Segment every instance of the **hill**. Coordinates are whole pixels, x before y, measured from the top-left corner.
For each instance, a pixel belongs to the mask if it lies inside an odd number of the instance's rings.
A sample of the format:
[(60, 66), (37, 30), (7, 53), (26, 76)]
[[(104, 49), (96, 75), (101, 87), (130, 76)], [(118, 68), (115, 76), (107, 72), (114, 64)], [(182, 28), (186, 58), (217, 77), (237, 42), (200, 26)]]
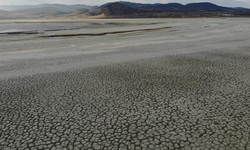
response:
[(148, 4), (136, 3), (124, 1), (119, 1), (121, 2), (107, 3), (99, 7), (96, 6), (78, 5), (48, 4), (35, 5), (15, 6), (0, 6), (0, 19), (44, 19), (51, 18), (49, 19), (58, 18), (77, 18), (97, 16), (111, 17), (128, 18), (161, 18), (192, 17), (210, 17), (231, 16), (240, 17), (244, 16), (249, 17), (250, 15), (250, 9), (238, 7), (233, 8), (220, 6), (210, 3), (206, 2), (200, 3), (192, 3), (184, 5), (177, 3), (159, 4), (161, 3), (152, 4)]
[(153, 10), (153, 9), (156, 10), (174, 9), (183, 9), (184, 7), (185, 6), (179, 3), (174, 3), (162, 4), (158, 3), (154, 4), (149, 4), (135, 3), (123, 1), (120, 2), (120, 3), (136, 9), (140, 9)]
[(95, 11), (92, 11), (89, 15), (93, 16), (102, 14), (104, 16), (110, 17), (110, 16), (123, 18), (121, 17), (130, 18), (169, 18), (169, 17), (173, 18), (186, 17), (184, 18), (191, 17), (206, 17), (235, 16), (249, 16), (250, 10), (250, 9), (242, 8), (232, 8), (220, 6), (210, 3), (206, 2), (200, 3), (192, 3), (185, 5), (179, 4), (179, 3), (157, 4), (149, 4), (135, 3), (123, 1), (119, 1), (121, 2), (111, 3), (107, 3), (99, 7), (99, 9)]
[[(204, 10), (211, 11), (215, 10), (218, 11), (222, 11), (235, 10), (240, 11), (244, 9), (245, 10), (250, 10), (246, 8), (237, 8), (224, 7), (216, 5), (212, 3), (205, 2), (199, 3), (190, 3), (186, 5), (183, 5), (179, 3), (174, 3), (162, 4), (158, 3), (154, 4), (148, 4), (136, 3), (124, 1), (119, 1), (119, 3), (120, 3), (127, 6), (135, 9), (146, 10)], [(110, 4), (112, 3), (107, 3), (105, 4), (100, 6), (99, 8), (101, 8)]]
[(184, 9), (189, 10), (187, 9), (194, 10), (200, 10), (215, 11), (223, 11), (228, 10), (226, 11), (230, 10), (234, 10), (232, 8), (219, 6), (211, 3), (205, 2), (201, 2), (203, 3), (191, 3), (184, 6)]
[(95, 11), (93, 11), (89, 14), (92, 15), (100, 15), (102, 14), (106, 16), (115, 16), (126, 15), (130, 15), (136, 12), (137, 10), (133, 8), (129, 7), (118, 2), (114, 2), (116, 3), (109, 3), (108, 5), (104, 6), (101, 8)]
[(96, 6), (90, 6), (78, 4), (76, 5), (72, 5), (56, 4), (42, 4), (40, 5), (31, 5), (17, 6), (13, 5), (13, 6), (0, 5), (0, 10), (13, 11), (19, 10), (36, 9), (47, 7), (49, 7), (58, 11), (65, 11), (63, 12), (73, 11), (77, 9), (85, 8), (86, 9), (94, 9), (98, 7)]

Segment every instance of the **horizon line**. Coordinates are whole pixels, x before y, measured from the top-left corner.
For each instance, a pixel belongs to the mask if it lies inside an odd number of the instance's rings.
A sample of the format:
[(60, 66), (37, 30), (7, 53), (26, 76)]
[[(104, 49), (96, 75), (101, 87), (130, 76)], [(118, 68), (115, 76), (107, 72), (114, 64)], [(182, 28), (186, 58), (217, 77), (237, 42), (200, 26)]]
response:
[(219, 6), (231, 8), (246, 8), (250, 9), (250, 7), (233, 6), (229, 6), (221, 5), (210, 2), (205, 1), (201, 2), (192, 2), (184, 4), (182, 3), (177, 2), (161, 3), (142, 3), (127, 1), (116, 1), (112, 2), (108, 2), (98, 5), (90, 5), (79, 3), (72, 4), (56, 3), (47, 3), (35, 4), (31, 4), (15, 5), (0, 5), (1, 6), (31, 6), (46, 5), (52, 5), (50, 4), (54, 5), (52, 4), (57, 5), (64, 5), (68, 6), (75, 5), (82, 5), (94, 7), (95, 6), (102, 6), (102, 5), (110, 3), (123, 2), (135, 3), (140, 4), (153, 4), (151, 5), (158, 4), (174, 4), (172, 3), (178, 4), (185, 5), (183, 6), (190, 4), (204, 3), (208, 3), (213, 4)]

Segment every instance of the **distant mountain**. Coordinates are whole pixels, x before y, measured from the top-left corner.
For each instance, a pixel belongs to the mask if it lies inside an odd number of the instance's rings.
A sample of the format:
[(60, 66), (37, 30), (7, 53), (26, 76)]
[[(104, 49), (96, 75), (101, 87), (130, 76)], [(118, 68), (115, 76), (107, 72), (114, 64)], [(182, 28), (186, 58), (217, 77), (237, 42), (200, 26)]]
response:
[(169, 17), (173, 18), (178, 17), (213, 17), (224, 16), (225, 12), (227, 14), (232, 14), (229, 16), (238, 16), (247, 15), (250, 13), (250, 9), (224, 7), (220, 6), (210, 3), (206, 2), (200, 3), (192, 3), (185, 5), (183, 5), (178, 3), (158, 4), (160, 3), (152, 4), (146, 4), (129, 2), (123, 1), (118, 1), (120, 2), (111, 3), (107, 3), (105, 4), (100, 6), (98, 10), (92, 11), (88, 14), (92, 16), (104, 14), (102, 15), (107, 16), (119, 17), (134, 18), (156, 18)]
[(180, 9), (181, 10), (185, 8), (185, 6), (181, 4), (177, 3), (169, 3), (167, 4), (153, 4), (152, 6), (144, 7), (147, 9), (157, 9), (161, 10), (170, 9), (170, 10), (177, 9), (177, 10)]
[[(246, 10), (250, 10), (246, 8), (234, 7), (236, 8), (224, 7), (220, 6), (210, 3), (206, 2), (200, 3), (192, 3), (185, 5), (183, 5), (179, 3), (173, 3), (163, 4), (159, 3), (153, 4), (149, 4), (137, 3), (125, 1), (119, 1), (119, 3), (135, 9), (144, 10), (240, 10), (238, 11)], [(14, 6), (16, 5), (10, 6), (4, 5), (0, 5), (0, 10), (11, 11), (19, 10), (34, 9), (49, 7), (52, 9), (59, 11), (65, 12), (74, 11), (78, 9), (86, 9), (91, 10), (96, 9), (100, 9), (113, 3), (107, 3), (97, 7), (99, 6), (91, 6), (79, 4), (74, 5), (54, 4), (48, 4), (32, 5)]]
[(90, 11), (89, 9), (85, 8), (80, 8), (82, 9), (77, 9), (73, 11), (73, 13), (78, 14), (84, 14)]
[(23, 12), (23, 14), (36, 15), (52, 15), (65, 14), (66, 12), (56, 10), (52, 7), (44, 7), (40, 8), (34, 8), (30, 9), (20, 10), (13, 11), (14, 13), (18, 13), (22, 14)]
[(104, 14), (106, 16), (114, 16), (127, 15), (135, 13), (137, 10), (128, 6), (122, 4), (118, 2), (114, 2), (116, 3), (109, 3), (101, 8), (97, 10), (90, 13), (90, 15), (99, 15)]
[(9, 11), (2, 11), (4, 12), (3, 14), (0, 10), (0, 20), (3, 19), (32, 19), (49, 18), (54, 18), (63, 17), (69, 13), (66, 12), (58, 11), (50, 7), (45, 7), (41, 8), (37, 8), (21, 10)]
[(241, 7), (236, 7), (232, 8), (232, 9), (240, 11), (246, 11), (250, 10), (250, 9)]
[(120, 3), (136, 9), (151, 9), (151, 10), (153, 9), (158, 10), (173, 9), (184, 9), (184, 5), (177, 3), (159, 4), (161, 3), (152, 4), (148, 4), (136, 3), (127, 2), (123, 1), (120, 1)]
[[(152, 5), (150, 4), (146, 4), (138, 3), (123, 1), (118, 1), (119, 3), (125, 5), (129, 7), (138, 9), (138, 7), (142, 5), (142, 6), (147, 5)], [(113, 3), (114, 2), (108, 2), (110, 3), (106, 3), (104, 4), (99, 6), (99, 9), (104, 7)]]
[(227, 10), (232, 10), (232, 8), (224, 7), (216, 5), (211, 3), (205, 2), (201, 3), (190, 3), (184, 6), (184, 9), (197, 10), (207, 10), (212, 11), (212, 10), (216, 11)]
[[(217, 11), (240, 10), (250, 10), (246, 8), (236, 8), (224, 7), (220, 6), (210, 3), (206, 2), (198, 3), (190, 3), (186, 5), (183, 5), (179, 3), (174, 3), (162, 4), (158, 3), (154, 4), (148, 4), (136, 3), (124, 1), (119, 1), (119, 3), (120, 3), (127, 6), (131, 7), (131, 8), (143, 10), (143, 9), (148, 10), (207, 10), (211, 11), (215, 10)], [(110, 4), (112, 3), (107, 3), (105, 4), (100, 6), (99, 8), (101, 8)]]
[(72, 5), (56, 4), (42, 4), (40, 5), (31, 5), (15, 6), (14, 5), (12, 6), (0, 5), (0, 10), (13, 11), (17, 10), (34, 9), (40, 8), (49, 7), (58, 11), (65, 11), (63, 12), (72, 11), (78, 9), (84, 8), (87, 9), (94, 9), (98, 7), (96, 6), (91, 6), (76, 4), (78, 5)]
[(0, 10), (0, 13), (6, 13), (6, 11), (2, 10)]
[(11, 17), (7, 11), (0, 10), (0, 20), (13, 19), (13, 17)]
[(35, 5), (13, 6), (0, 6), (0, 19), (36, 19), (51, 18), (49, 19), (58, 18), (79, 18), (99, 15), (105, 18), (105, 16), (110, 17), (116, 17), (137, 18), (165, 18), (172, 17), (170, 18), (183, 17), (212, 17), (225, 16), (225, 14), (231, 14), (228, 16), (250, 16), (250, 9), (238, 7), (233, 8), (220, 6), (210, 3), (206, 2), (200, 3), (192, 3), (184, 5), (177, 3), (159, 4), (161, 3), (152, 4), (148, 4), (136, 3), (124, 1), (119, 1), (121, 2), (107, 3), (98, 7), (96, 6), (78, 5), (48, 4)]
[(6, 16), (8, 13), (8, 11), (0, 10), (0, 16)]

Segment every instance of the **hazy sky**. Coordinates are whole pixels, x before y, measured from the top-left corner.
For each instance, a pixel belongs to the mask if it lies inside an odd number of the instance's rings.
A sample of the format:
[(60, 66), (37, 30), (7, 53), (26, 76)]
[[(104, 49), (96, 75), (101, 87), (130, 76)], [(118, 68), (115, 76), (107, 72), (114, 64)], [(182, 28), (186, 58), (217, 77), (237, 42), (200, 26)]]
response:
[[(76, 4), (95, 5), (100, 5), (109, 2), (120, 1), (118, 0), (0, 0), (0, 5), (33, 5), (45, 3), (51, 3), (70, 4)], [(195, 2), (211, 2), (217, 4), (217, 5), (235, 7), (246, 7), (250, 8), (250, 0), (128, 0), (129, 1), (131, 2), (144, 3), (165, 3), (176, 2), (184, 4)], [(127, 0), (123, 0), (126, 2)]]

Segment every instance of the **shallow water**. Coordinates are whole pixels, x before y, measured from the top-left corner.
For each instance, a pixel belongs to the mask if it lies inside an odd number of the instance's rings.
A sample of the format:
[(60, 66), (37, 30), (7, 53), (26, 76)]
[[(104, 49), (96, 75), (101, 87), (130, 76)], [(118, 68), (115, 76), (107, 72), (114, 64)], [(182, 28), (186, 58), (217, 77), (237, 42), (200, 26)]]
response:
[(40, 31), (57, 30), (67, 30), (81, 28), (87, 28), (94, 25), (89, 23), (79, 22), (3, 22), (5, 23), (0, 23), (0, 33), (18, 32), (35, 31)]
[(1, 31), (0, 33), (7, 33), (20, 32), (24, 32), (28, 30), (23, 30), (13, 29), (9, 29), (7, 30)]

